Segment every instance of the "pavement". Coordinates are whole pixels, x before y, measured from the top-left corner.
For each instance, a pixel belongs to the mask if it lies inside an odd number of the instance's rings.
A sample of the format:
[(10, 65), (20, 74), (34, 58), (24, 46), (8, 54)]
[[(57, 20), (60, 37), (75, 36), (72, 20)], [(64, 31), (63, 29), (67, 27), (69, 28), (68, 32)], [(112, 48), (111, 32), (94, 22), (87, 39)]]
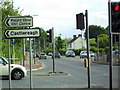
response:
[[(31, 64), (32, 71), (42, 69), (43, 65), (43, 63), (42, 62), (38, 60), (34, 60), (34, 59), (33, 57)], [(23, 62), (19, 62), (16, 64), (19, 64), (25, 66), (27, 71), (31, 70), (30, 69), (30, 60), (26, 60), (24, 61), (24, 65), (21, 63)]]

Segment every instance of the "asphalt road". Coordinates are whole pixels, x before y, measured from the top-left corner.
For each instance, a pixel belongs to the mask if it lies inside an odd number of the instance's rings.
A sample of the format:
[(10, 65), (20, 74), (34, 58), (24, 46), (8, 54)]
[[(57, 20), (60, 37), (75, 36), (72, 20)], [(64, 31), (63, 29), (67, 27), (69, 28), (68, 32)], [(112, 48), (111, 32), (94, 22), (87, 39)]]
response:
[[(35, 71), (32, 71), (32, 87), (35, 88), (87, 88), (88, 86), (87, 77), (87, 70), (84, 66), (84, 59), (80, 59), (79, 57), (71, 57), (67, 58), (64, 56), (63, 55), (60, 59), (58, 58), (55, 59), (55, 72), (57, 73), (51, 73), (49, 72), (53, 72), (53, 61), (50, 56), (46, 59), (42, 59), (40, 60), (43, 64), (43, 68), (39, 70)], [(95, 63), (90, 63), (91, 81), (90, 85), (91, 85), (92, 88), (109, 88), (109, 67), (108, 65), (104, 65)], [(30, 88), (30, 76), (28, 71), (28, 76), (21, 80), (12, 80), (12, 88)], [(113, 86), (114, 88), (118, 88), (118, 66), (114, 66), (113, 69)], [(4, 88), (8, 88), (9, 86), (9, 81), (7, 78), (6, 80), (2, 80), (2, 87)], [(36, 59), (38, 60), (37, 57)]]

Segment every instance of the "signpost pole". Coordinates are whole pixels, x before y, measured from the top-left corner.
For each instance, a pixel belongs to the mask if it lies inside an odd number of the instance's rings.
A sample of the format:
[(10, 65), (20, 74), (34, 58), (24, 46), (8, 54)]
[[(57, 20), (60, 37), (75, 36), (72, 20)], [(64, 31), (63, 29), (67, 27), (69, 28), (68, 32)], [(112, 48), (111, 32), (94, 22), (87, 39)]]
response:
[(32, 49), (31, 42), (31, 38), (29, 38), (29, 42), (30, 52), (30, 90), (32, 90), (33, 87), (32, 82)]
[(9, 67), (8, 66), (9, 74), (9, 90), (11, 90), (12, 86), (11, 88), (11, 76), (10, 67), (11, 61), (11, 57), (10, 53), (11, 55), (10, 50), (10, 39), (8, 39), (8, 55)]
[[(15, 63), (15, 49), (14, 45), (16, 44), (11, 45), (13, 46), (13, 53), (12, 58), (14, 65)], [(14, 44), (14, 40), (13, 38), (13, 42)]]
[(23, 45), (23, 62), (22, 63), (24, 67), (25, 65), (25, 61), (24, 63), (25, 59), (25, 38), (23, 38), (22, 42), (23, 40), (22, 44), (23, 43), (22, 47)]

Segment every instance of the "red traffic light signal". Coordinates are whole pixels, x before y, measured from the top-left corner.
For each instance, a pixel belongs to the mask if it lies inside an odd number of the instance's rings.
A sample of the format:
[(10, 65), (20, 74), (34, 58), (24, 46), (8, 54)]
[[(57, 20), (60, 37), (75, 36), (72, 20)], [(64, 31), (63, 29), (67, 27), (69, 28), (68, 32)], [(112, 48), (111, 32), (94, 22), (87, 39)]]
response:
[(116, 5), (114, 10), (117, 11), (119, 11), (120, 10), (120, 6), (118, 5)]

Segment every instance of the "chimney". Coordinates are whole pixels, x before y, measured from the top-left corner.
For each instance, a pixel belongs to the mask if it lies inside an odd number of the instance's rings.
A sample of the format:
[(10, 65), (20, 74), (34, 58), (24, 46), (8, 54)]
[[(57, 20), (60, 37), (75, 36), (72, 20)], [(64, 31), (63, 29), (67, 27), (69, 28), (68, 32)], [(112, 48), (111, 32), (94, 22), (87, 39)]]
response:
[(73, 35), (73, 39), (77, 37), (76, 35)]

